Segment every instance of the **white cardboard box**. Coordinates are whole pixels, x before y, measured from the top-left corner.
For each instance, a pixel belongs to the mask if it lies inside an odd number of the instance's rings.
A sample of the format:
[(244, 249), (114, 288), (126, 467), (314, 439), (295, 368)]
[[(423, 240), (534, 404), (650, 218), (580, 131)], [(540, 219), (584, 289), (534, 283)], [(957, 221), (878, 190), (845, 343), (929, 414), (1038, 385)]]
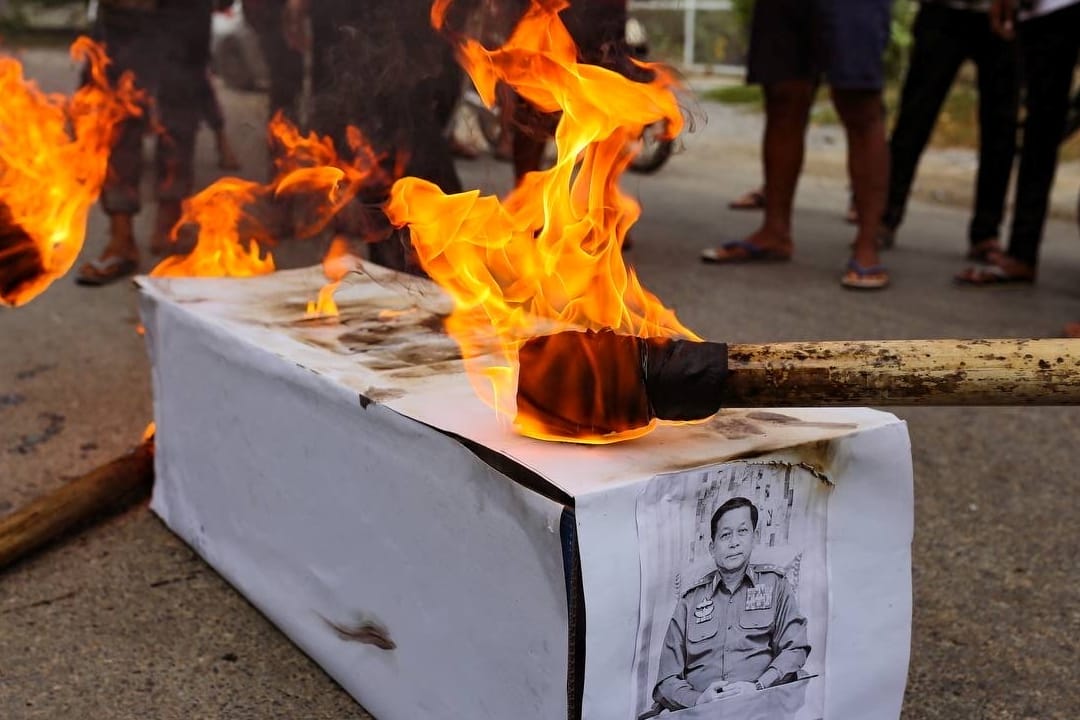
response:
[(449, 303), (433, 285), (368, 266), (368, 275), (351, 275), (337, 295), (341, 319), (305, 320), (304, 308), (324, 281), (316, 268), (245, 280), (139, 278), (141, 307), (153, 369), (157, 450), (153, 511), (380, 720), (558, 718), (630, 720), (648, 709), (673, 611), (701, 574), (715, 568), (706, 537), (711, 512), (727, 496), (745, 495), (761, 510), (752, 562), (781, 570), (804, 619), (810, 650), (796, 683), (661, 716), (679, 718), (897, 719), (907, 673), (911, 607), (912, 468), (906, 426), (891, 415), (866, 409), (727, 411), (700, 425), (661, 428), (643, 439), (608, 447), (537, 442), (511, 433), (474, 395), (439, 318)]

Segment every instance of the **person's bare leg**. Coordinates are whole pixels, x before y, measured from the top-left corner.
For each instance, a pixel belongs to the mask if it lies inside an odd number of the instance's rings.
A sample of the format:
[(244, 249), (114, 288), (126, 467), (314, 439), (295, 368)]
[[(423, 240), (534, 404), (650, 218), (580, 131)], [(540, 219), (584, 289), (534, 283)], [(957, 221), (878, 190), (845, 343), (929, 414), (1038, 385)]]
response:
[(154, 220), (154, 226), (151, 238), (150, 247), (152, 253), (159, 256), (179, 252), (189, 252), (191, 248), (186, 246), (182, 247), (177, 243), (173, 241), (172, 231), (181, 218), (181, 205), (180, 201), (165, 199), (159, 199)]
[[(792, 217), (795, 192), (804, 161), (806, 127), (816, 87), (811, 81), (794, 80), (767, 85), (765, 89), (766, 121), (762, 150), (765, 182), (764, 186), (765, 206), (762, 226), (741, 243), (703, 252), (703, 260), (720, 263), (758, 256), (758, 251), (771, 259), (789, 256), (792, 251)], [(745, 245), (751, 246), (754, 250), (748, 250)]]
[(215, 141), (218, 158), (218, 167), (224, 170), (235, 171), (241, 169), (239, 160), (223, 128), (215, 131)]
[(792, 246), (792, 218), (795, 193), (804, 162), (806, 129), (816, 87), (810, 81), (788, 81), (765, 87), (766, 125), (763, 147), (765, 186), (765, 213), (762, 227), (749, 240), (762, 247)]
[(133, 229), (133, 215), (129, 213), (120, 213), (114, 212), (109, 214), (109, 237), (106, 246), (99, 257), (84, 264), (75, 277), (76, 284), (87, 286), (101, 286), (109, 284), (136, 272), (138, 264), (138, 251), (135, 241)]
[(834, 89), (832, 93), (833, 102), (846, 131), (848, 146), (848, 168), (858, 220), (852, 256), (856, 263), (865, 268), (880, 264), (876, 238), (883, 213), (888, 189), (889, 157), (881, 92), (872, 90), (856, 90)]
[(104, 259), (117, 257), (127, 260), (138, 260), (138, 253), (133, 228), (133, 215), (124, 213), (109, 214), (109, 238), (107, 244), (100, 257)]

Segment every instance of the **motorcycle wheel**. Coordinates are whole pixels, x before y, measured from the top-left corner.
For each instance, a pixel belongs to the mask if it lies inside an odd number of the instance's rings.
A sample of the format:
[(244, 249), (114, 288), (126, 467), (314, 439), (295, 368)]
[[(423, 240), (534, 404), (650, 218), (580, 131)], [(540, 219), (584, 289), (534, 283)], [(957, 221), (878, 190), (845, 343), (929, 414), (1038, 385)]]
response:
[(663, 137), (664, 128), (662, 123), (655, 123), (645, 128), (642, 138), (641, 148), (630, 164), (628, 170), (640, 174), (652, 174), (659, 170), (668, 160), (672, 154), (674, 147), (674, 140)]

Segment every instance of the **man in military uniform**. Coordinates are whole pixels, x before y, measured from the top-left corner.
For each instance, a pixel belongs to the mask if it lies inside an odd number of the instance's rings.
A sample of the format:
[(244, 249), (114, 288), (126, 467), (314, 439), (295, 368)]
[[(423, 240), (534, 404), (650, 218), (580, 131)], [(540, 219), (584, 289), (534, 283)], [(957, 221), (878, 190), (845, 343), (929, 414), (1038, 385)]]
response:
[(722, 504), (712, 516), (710, 550), (718, 568), (690, 587), (677, 604), (661, 651), (658, 678), (652, 695), (658, 704), (672, 711), (731, 696), (764, 689), (794, 676), (805, 663), (811, 648), (807, 642), (806, 619), (798, 610), (794, 592), (778, 567), (750, 564), (759, 512), (750, 500), (738, 496)]

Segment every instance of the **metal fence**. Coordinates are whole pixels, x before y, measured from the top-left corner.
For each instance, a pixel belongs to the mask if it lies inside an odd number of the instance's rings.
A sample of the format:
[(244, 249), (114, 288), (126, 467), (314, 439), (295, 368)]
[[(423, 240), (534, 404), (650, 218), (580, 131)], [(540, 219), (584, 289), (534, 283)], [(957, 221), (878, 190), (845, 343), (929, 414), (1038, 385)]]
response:
[(742, 74), (744, 67), (746, 48), (746, 39), (730, 0), (630, 0), (629, 6), (631, 14), (645, 25), (655, 55), (664, 60), (678, 63), (685, 69), (692, 70)]

